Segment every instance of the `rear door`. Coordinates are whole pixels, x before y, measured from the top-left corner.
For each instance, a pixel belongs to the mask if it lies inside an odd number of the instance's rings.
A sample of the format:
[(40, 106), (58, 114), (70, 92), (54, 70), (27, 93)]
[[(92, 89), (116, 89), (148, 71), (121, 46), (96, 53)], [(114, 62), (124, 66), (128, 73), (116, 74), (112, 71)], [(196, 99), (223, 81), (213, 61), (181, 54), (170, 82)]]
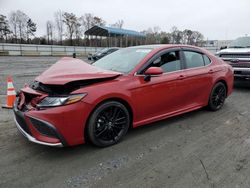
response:
[(183, 79), (183, 84), (187, 86), (185, 92), (184, 90), (186, 99), (185, 101), (185, 105), (187, 108), (196, 106), (205, 105), (208, 100), (210, 92), (212, 87), (213, 79), (213, 70), (210, 65), (211, 63), (210, 59), (204, 54), (198, 51), (193, 50), (189, 49), (183, 49), (182, 52), (184, 58), (185, 66), (184, 64), (185, 74), (185, 79)]

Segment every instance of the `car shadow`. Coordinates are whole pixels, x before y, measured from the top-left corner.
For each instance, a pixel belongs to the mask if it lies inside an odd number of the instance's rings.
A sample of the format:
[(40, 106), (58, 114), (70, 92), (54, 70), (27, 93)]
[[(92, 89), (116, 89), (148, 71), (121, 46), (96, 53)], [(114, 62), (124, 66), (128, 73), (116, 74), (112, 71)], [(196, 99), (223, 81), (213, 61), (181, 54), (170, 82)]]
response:
[(235, 79), (234, 84), (234, 89), (238, 90), (242, 90), (249, 91), (250, 89), (250, 79)]
[(58, 156), (60, 156), (60, 159), (73, 158), (71, 157), (77, 156), (86, 157), (90, 154), (96, 153), (98, 155), (104, 152), (114, 152), (114, 150), (122, 150), (122, 149), (118, 147), (126, 147), (127, 149), (130, 139), (136, 139), (136, 137), (145, 134), (149, 134), (155, 131), (157, 131), (161, 129), (167, 129), (165, 128), (176, 124), (179, 122), (184, 121), (189, 118), (191, 117), (198, 116), (202, 114), (204, 114), (204, 112), (209, 113), (213, 113), (204, 108), (203, 108), (191, 112), (176, 116), (172, 117), (152, 123), (148, 124), (132, 129), (133, 128), (130, 129), (125, 137), (122, 142), (112, 146), (104, 148), (97, 147), (93, 145), (90, 143), (88, 143), (81, 145), (69, 147), (58, 148), (39, 145), (32, 143), (27, 142), (27, 144), (32, 145), (31, 147), (38, 152), (40, 151), (42, 153), (46, 153), (46, 155), (43, 155), (43, 160), (50, 160), (57, 159), (58, 161)]
[(151, 123), (140, 126), (136, 128), (130, 130), (127, 137), (133, 137), (139, 134), (146, 134), (147, 132), (149, 133), (158, 129), (163, 129), (170, 126), (175, 125), (176, 125), (181, 122), (186, 120), (191, 117), (198, 116), (201, 114), (203, 114), (205, 112), (212, 112), (210, 111), (209, 111), (205, 108), (200, 108), (202, 109), (195, 110), (190, 112), (175, 116), (171, 117), (161, 120)]

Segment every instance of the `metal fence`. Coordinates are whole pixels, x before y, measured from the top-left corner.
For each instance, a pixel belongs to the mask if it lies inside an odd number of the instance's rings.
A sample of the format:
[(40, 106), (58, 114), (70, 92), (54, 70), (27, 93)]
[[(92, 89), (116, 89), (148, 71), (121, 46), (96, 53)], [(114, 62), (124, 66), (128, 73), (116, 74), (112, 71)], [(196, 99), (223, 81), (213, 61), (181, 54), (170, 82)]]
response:
[(76, 53), (76, 55), (81, 56), (85, 56), (89, 53), (92, 53), (102, 49), (102, 48), (97, 47), (93, 47), (73, 46), (69, 46), (49, 45), (42, 45), (22, 44), (18, 44), (0, 43), (0, 55), (4, 55), (23, 56), (72, 56), (73, 53)]
[[(23, 56), (72, 56), (74, 52), (78, 56), (86, 56), (87, 54), (95, 52), (102, 49), (103, 48), (98, 47), (94, 47), (74, 46), (69, 46), (49, 45), (42, 45), (22, 44), (21, 44), (0, 43), (0, 55), (4, 55)], [(205, 47), (205, 48), (213, 53), (217, 53), (215, 52), (218, 51), (217, 47)]]

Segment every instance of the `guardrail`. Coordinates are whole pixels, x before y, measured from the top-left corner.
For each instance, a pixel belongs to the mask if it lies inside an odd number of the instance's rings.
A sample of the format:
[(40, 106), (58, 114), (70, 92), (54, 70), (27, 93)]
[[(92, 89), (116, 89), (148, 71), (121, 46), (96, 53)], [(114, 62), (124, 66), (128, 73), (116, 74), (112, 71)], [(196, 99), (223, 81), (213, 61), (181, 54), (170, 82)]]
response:
[[(9, 56), (7, 55), (14, 56), (72, 56), (74, 52), (77, 56), (87, 56), (87, 54), (95, 52), (104, 48), (99, 47), (95, 47), (75, 46), (69, 46), (49, 45), (43, 45), (23, 44), (22, 44), (0, 43), (0, 56), (2, 55)], [(213, 53), (215, 53), (218, 51), (217, 47), (203, 47), (205, 48)]]
[(72, 56), (74, 52), (78, 56), (85, 56), (89, 53), (92, 53), (102, 49), (102, 48), (97, 47), (93, 47), (73, 46), (69, 46), (49, 45), (43, 45), (23, 44), (16, 44), (4, 43), (0, 43), (0, 55), (4, 55), (23, 56)]

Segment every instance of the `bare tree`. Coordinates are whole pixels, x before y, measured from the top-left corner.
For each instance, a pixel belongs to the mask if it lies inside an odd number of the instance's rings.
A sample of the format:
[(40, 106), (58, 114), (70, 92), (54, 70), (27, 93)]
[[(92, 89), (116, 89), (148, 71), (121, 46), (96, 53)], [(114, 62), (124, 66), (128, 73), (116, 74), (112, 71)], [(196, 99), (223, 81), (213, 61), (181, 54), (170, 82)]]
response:
[(182, 31), (178, 30), (179, 29), (175, 26), (174, 25), (171, 29), (171, 38), (170, 42), (174, 44), (180, 44), (182, 39)]
[(155, 34), (160, 32), (161, 28), (158, 26), (154, 26), (153, 29), (153, 31)]
[(95, 16), (94, 15), (93, 21), (93, 25), (104, 26), (106, 23), (101, 17)]
[(191, 44), (191, 37), (193, 33), (192, 30), (188, 29), (186, 29), (182, 32), (182, 36), (181, 43), (184, 44)]
[(27, 37), (25, 35), (26, 31), (25, 33), (27, 22), (28, 18), (29, 19), (27, 15), (21, 11), (19, 10), (11, 12), (10, 17), (10, 23), (14, 32), (15, 38), (16, 38), (16, 42), (17, 42), (17, 38), (21, 39), (20, 40), (20, 42), (23, 42), (21, 41)]
[(77, 18), (77, 21), (74, 26), (75, 27), (75, 31), (74, 35), (75, 33), (75, 38), (79, 46), (80, 44), (80, 39), (82, 35), (81, 24), (81, 19), (79, 18)]
[(85, 31), (96, 25), (103, 26), (107, 23), (100, 17), (92, 15), (94, 14), (87, 13), (82, 16), (80, 18), (82, 22), (82, 26), (84, 27), (84, 31)]
[(10, 14), (9, 18), (10, 24), (12, 30), (14, 35), (15, 41), (17, 44), (17, 31), (18, 23), (17, 25), (18, 19), (18, 17), (16, 11), (12, 11)]
[(29, 37), (30, 35), (34, 36), (34, 32), (35, 33), (37, 28), (35, 23), (30, 19), (28, 19), (26, 27), (27, 27), (26, 30), (27, 40), (29, 43)]
[(110, 25), (112, 26), (110, 27), (121, 28), (122, 28), (124, 24), (124, 22), (121, 18), (121, 20), (119, 20), (115, 23)]
[(161, 35), (159, 31), (161, 30), (159, 26), (154, 26), (153, 28), (149, 28), (145, 31), (142, 33), (146, 34), (146, 43), (149, 44), (157, 44), (161, 43)]
[(19, 10), (16, 11), (17, 17), (17, 26), (19, 34), (20, 42), (21, 44), (24, 39), (25, 41), (26, 36), (25, 34), (27, 32), (25, 31), (27, 27), (26, 28), (27, 22), (27, 21), (29, 18), (25, 13)]
[(91, 28), (92, 26), (93, 28), (93, 20), (94, 16), (92, 14), (88, 13), (87, 13), (82, 16), (80, 18), (82, 22), (82, 26), (85, 28), (83, 30), (85, 31)]
[(2, 41), (5, 37), (5, 41), (7, 42), (8, 36), (11, 32), (9, 26), (8, 21), (6, 17), (7, 16), (1, 15), (0, 16), (0, 38)]
[(169, 44), (170, 43), (171, 35), (170, 33), (162, 32), (160, 34), (160, 41), (161, 39), (160, 43), (163, 44)]
[(20, 39), (20, 43), (24, 41), (25, 40), (29, 41), (29, 36), (32, 35), (34, 36), (34, 34), (36, 31), (36, 25), (32, 20), (32, 19), (28, 17), (25, 13), (19, 10), (15, 11), (12, 11), (10, 14), (9, 19), (11, 28), (13, 32), (14, 37), (17, 44), (17, 40), (18, 38)]
[(204, 42), (204, 37), (201, 33), (197, 31), (193, 31), (192, 38), (192, 43), (190, 44), (198, 46), (202, 46), (203, 40)]
[(76, 25), (78, 24), (78, 20), (75, 14), (71, 13), (69, 13), (65, 12), (63, 15), (63, 19), (64, 17), (63, 21), (66, 25), (67, 26), (68, 34), (70, 40), (70, 44), (73, 45), (73, 35), (75, 32), (77, 27)]
[(47, 21), (46, 23), (47, 37), (47, 43), (49, 44), (53, 44), (53, 27), (54, 29), (53, 22), (51, 21)]
[(63, 37), (64, 27), (63, 16), (63, 12), (60, 10), (56, 12), (54, 16), (55, 16), (55, 21), (57, 32), (61, 46), (62, 44)]

